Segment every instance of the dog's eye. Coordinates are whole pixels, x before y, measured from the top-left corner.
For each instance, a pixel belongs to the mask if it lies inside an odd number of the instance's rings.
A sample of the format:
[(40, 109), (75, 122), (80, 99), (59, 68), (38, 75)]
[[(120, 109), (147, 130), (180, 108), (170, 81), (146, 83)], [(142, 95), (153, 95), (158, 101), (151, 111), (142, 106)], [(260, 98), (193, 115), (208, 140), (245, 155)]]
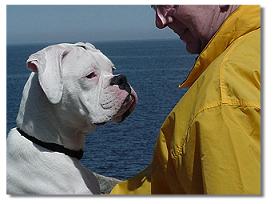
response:
[(95, 77), (96, 77), (96, 76), (95, 72), (93, 72), (91, 73), (85, 77), (90, 79)]

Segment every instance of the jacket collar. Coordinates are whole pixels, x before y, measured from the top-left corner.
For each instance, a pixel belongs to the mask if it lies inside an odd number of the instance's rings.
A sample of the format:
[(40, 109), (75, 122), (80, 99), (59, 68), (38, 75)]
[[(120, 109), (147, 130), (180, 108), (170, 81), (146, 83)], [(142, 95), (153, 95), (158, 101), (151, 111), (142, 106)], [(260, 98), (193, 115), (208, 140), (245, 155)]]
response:
[(201, 53), (198, 57), (193, 67), (185, 81), (179, 85), (179, 88), (183, 88), (190, 87), (203, 72), (213, 60), (217, 57), (234, 41), (245, 34), (260, 28), (260, 6), (256, 6), (241, 6), (234, 11), (226, 20), (215, 34)]

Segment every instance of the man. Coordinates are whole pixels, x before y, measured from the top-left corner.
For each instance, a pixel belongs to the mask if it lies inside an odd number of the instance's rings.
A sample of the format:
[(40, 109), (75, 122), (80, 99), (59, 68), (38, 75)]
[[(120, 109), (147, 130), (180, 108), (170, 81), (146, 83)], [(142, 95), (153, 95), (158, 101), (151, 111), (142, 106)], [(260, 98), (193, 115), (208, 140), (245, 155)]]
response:
[(215, 194), (222, 195), (251, 194), (260, 195), (260, 189), (260, 7), (256, 6), (204, 5), (202, 6), (181, 5), (177, 6), (154, 6), (156, 13), (156, 26), (159, 28), (170, 27), (186, 44), (188, 52), (200, 54), (186, 80), (179, 87), (189, 87), (189, 89), (167, 117), (161, 128), (154, 152), (152, 163), (143, 171), (136, 176), (115, 186), (111, 194)]

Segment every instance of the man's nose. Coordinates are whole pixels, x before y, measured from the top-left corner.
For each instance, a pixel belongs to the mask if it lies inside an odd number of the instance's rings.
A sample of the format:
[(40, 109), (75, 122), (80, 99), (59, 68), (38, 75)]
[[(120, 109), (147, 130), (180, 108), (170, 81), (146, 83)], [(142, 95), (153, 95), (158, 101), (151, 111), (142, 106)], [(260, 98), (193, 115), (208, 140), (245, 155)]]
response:
[(170, 16), (166, 15), (166, 11), (163, 10), (163, 8), (157, 8), (159, 7), (155, 8), (155, 13), (156, 11), (155, 17), (155, 21), (156, 27), (160, 29), (165, 28), (168, 24), (173, 22), (173, 18)]
[(162, 20), (157, 14), (156, 12), (156, 16), (155, 23), (157, 28), (161, 29), (165, 28), (167, 24), (164, 18)]

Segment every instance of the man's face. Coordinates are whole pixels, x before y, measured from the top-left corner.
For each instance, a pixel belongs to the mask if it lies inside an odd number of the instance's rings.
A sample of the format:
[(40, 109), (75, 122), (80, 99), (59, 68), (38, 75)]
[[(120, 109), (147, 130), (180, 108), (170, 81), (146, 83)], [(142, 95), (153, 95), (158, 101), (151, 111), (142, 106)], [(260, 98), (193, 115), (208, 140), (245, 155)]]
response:
[(156, 13), (156, 17), (155, 21), (156, 25), (159, 29), (165, 28), (167, 26), (173, 30), (180, 38), (180, 39), (186, 43), (187, 50), (191, 53), (200, 53), (209, 41), (213, 34), (211, 30), (212, 26), (211, 23), (216, 10), (217, 6), (200, 5), (181, 5), (177, 6), (169, 5), (164, 6), (158, 6), (154, 7)]

